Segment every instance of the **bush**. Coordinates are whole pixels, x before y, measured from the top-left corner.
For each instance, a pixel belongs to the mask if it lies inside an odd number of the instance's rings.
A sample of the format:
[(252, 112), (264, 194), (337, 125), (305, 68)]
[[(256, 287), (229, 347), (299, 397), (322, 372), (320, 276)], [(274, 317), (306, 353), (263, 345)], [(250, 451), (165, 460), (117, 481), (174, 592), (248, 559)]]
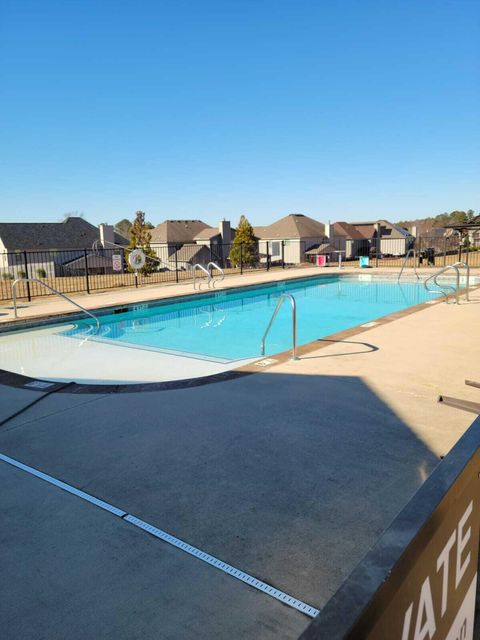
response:
[(5, 280), (13, 280), (14, 275), (8, 272), (4, 272), (2, 275), (2, 279)]
[(18, 274), (18, 278), (26, 278), (27, 276), (26, 272), (24, 271), (19, 271)]
[(45, 269), (42, 268), (38, 268), (36, 272), (38, 277), (41, 278), (46, 278), (46, 274), (47, 276)]

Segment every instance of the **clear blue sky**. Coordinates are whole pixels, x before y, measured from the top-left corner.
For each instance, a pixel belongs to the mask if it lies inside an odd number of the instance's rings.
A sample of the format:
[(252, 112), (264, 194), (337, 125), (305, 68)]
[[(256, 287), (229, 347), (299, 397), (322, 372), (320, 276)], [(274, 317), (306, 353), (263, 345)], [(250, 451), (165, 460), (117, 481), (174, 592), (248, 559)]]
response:
[(93, 223), (114, 222), (142, 208), (155, 225), (166, 218), (200, 218), (214, 225), (223, 216), (235, 223), (242, 212), (255, 224), (266, 224), (290, 212), (302, 212), (324, 221), (386, 217), (393, 220), (426, 216), (456, 209), (480, 209), (480, 6), (478, 1), (260, 0), (113, 0), (4, 0), (0, 2), (0, 221), (57, 221), (65, 212), (80, 211)]

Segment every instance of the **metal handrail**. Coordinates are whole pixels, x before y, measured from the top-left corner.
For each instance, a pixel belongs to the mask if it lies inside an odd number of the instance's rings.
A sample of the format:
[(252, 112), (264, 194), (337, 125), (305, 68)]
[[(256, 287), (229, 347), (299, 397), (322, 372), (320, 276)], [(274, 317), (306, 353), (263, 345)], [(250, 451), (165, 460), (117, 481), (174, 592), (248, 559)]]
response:
[(212, 261), (213, 262), (209, 262), (207, 266), (207, 270), (210, 272), (212, 287), (215, 287), (215, 284), (216, 280), (214, 278), (212, 272), (212, 268), (213, 268), (217, 269), (220, 273), (221, 274), (221, 278), (217, 281), (221, 281), (220, 282), (224, 280), (225, 276), (224, 270), (217, 265), (217, 264)]
[[(193, 283), (194, 291), (196, 288), (196, 270), (199, 269), (205, 273), (207, 277), (207, 281), (208, 287), (210, 286), (210, 282), (212, 278), (211, 273), (202, 265), (198, 263), (193, 266)], [(198, 290), (200, 290), (201, 286), (201, 281), (199, 284)]]
[(261, 355), (265, 356), (265, 340), (284, 300), (289, 298), (292, 308), (292, 360), (298, 360), (296, 353), (296, 336), (297, 332), (296, 311), (296, 303), (294, 298), (291, 294), (283, 293), (280, 297), (278, 301), (269, 323), (261, 341)]
[(14, 310), (14, 314), (15, 318), (18, 318), (17, 306), (16, 291), (16, 287), (19, 282), (36, 282), (42, 285), (48, 289), (53, 293), (65, 299), (72, 304), (81, 310), (96, 321), (97, 332), (101, 326), (97, 317), (82, 306), (64, 294), (37, 278), (18, 278), (13, 282), (12, 287), (12, 293)]
[[(464, 267), (466, 270), (466, 278), (465, 297), (466, 301), (470, 301), (469, 297), (470, 275), (470, 268), (469, 264), (463, 261), (458, 261), (452, 266), (459, 267)], [(457, 277), (457, 288), (459, 288), (459, 280), (460, 276), (458, 272)]]
[(415, 275), (418, 281), (421, 278), (418, 274), (416, 266), (416, 249), (414, 248), (410, 248), (407, 252), (404, 259), (400, 272), (397, 279), (397, 282), (399, 282), (406, 265), (406, 263), (411, 254), (413, 254), (414, 261), (413, 266)]
[[(448, 265), (430, 276), (424, 281), (424, 288), (431, 293), (440, 292), (445, 296), (445, 300), (448, 304), (448, 296), (445, 290), (449, 290), (453, 293), (455, 293), (455, 300), (456, 304), (459, 304), (460, 274), (459, 267), (465, 267), (467, 271), (466, 282), (466, 300), (469, 301), (469, 292), (470, 268), (467, 263), (460, 261), (450, 265)], [(452, 287), (451, 285), (441, 284), (437, 281), (437, 277), (452, 268), (456, 273), (456, 286)], [(428, 284), (431, 279), (434, 283), (439, 289), (429, 289)]]

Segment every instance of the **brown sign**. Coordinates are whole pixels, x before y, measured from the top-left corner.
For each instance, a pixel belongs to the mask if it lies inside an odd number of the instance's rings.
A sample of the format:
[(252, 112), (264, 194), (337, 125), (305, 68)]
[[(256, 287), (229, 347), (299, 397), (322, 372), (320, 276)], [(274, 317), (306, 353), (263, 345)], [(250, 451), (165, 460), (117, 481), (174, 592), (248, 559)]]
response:
[(348, 635), (349, 639), (382, 640), (472, 640), (477, 577), (480, 519), (480, 457), (478, 451), (443, 499), (402, 557), (360, 621)]

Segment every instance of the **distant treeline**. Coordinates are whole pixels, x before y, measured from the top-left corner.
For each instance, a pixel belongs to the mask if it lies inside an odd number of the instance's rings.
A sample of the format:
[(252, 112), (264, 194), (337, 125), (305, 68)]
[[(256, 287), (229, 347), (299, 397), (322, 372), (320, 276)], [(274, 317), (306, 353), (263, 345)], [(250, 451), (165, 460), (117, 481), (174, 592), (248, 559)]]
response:
[(443, 227), (448, 224), (467, 223), (472, 221), (475, 217), (475, 213), (471, 208), (467, 211), (454, 211), (449, 213), (447, 212), (440, 214), (434, 217), (428, 217), (421, 219), (401, 221), (397, 223), (399, 226), (410, 229), (414, 226), (433, 227)]

